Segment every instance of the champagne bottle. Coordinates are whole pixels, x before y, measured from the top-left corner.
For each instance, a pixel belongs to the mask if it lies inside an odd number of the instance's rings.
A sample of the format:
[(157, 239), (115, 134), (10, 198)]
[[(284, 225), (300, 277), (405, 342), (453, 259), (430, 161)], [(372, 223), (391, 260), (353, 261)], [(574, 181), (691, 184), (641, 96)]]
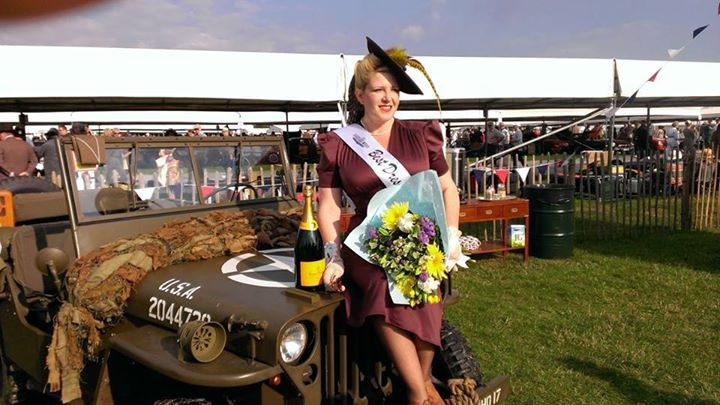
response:
[(304, 209), (299, 227), (295, 249), (295, 262), (296, 288), (312, 291), (319, 291), (323, 289), (322, 282), (322, 277), (325, 267), (325, 261), (323, 244), (318, 225), (313, 213), (313, 187), (308, 185), (303, 189), (304, 205)]

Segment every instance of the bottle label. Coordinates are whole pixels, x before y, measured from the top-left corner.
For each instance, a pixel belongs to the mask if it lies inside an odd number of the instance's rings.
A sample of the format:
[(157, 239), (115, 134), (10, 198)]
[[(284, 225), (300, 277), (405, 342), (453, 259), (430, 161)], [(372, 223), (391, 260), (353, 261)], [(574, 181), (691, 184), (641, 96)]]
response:
[(322, 277), (325, 267), (325, 259), (314, 261), (300, 261), (300, 285), (303, 287), (313, 287), (318, 286), (322, 284)]
[(306, 222), (304, 221), (300, 222), (299, 227), (300, 230), (306, 230), (313, 231), (318, 229), (318, 225), (317, 221), (313, 220), (312, 222)]

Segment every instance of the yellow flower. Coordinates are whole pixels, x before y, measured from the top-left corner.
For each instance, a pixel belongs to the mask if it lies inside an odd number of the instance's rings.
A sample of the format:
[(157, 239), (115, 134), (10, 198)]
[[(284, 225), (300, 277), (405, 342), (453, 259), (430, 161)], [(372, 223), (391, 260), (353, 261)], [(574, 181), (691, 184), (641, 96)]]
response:
[(393, 231), (396, 229), (398, 222), (409, 210), (409, 203), (405, 202), (401, 203), (395, 202), (387, 209), (382, 218), (383, 223), (383, 227), (387, 228), (388, 230)]
[(437, 245), (433, 243), (427, 246), (426, 265), (429, 275), (437, 279), (442, 279), (445, 271), (444, 256), (442, 252)]
[(398, 289), (402, 292), (405, 297), (410, 298), (414, 297), (416, 294), (414, 288), (416, 283), (416, 279), (410, 275), (406, 277), (399, 278), (395, 280), (397, 284)]

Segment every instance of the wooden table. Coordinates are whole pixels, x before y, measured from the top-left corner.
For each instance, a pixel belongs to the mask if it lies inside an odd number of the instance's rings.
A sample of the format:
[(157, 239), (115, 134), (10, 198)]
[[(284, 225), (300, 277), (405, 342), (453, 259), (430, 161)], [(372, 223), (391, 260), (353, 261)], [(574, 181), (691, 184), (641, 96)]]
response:
[[(499, 252), (503, 253), (503, 255), (512, 250), (524, 250), (524, 259), (527, 264), (529, 256), (529, 201), (525, 199), (515, 198), (494, 200), (471, 200), (460, 205), (460, 224), (474, 223), (486, 221), (502, 221), (501, 239), (497, 240), (483, 241), (478, 249), (470, 252), (471, 255)], [(508, 240), (508, 233), (511, 219), (523, 219), (525, 226), (525, 244), (521, 247), (511, 247)]]

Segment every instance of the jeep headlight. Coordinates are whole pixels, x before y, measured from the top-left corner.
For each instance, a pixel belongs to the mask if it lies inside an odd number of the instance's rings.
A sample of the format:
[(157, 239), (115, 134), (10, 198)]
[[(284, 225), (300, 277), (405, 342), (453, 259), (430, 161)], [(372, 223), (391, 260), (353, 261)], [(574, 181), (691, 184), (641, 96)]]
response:
[(300, 323), (295, 323), (289, 327), (283, 332), (280, 344), (280, 351), (282, 359), (285, 363), (290, 363), (296, 361), (301, 356), (305, 349), (308, 342), (308, 331), (306, 326)]

